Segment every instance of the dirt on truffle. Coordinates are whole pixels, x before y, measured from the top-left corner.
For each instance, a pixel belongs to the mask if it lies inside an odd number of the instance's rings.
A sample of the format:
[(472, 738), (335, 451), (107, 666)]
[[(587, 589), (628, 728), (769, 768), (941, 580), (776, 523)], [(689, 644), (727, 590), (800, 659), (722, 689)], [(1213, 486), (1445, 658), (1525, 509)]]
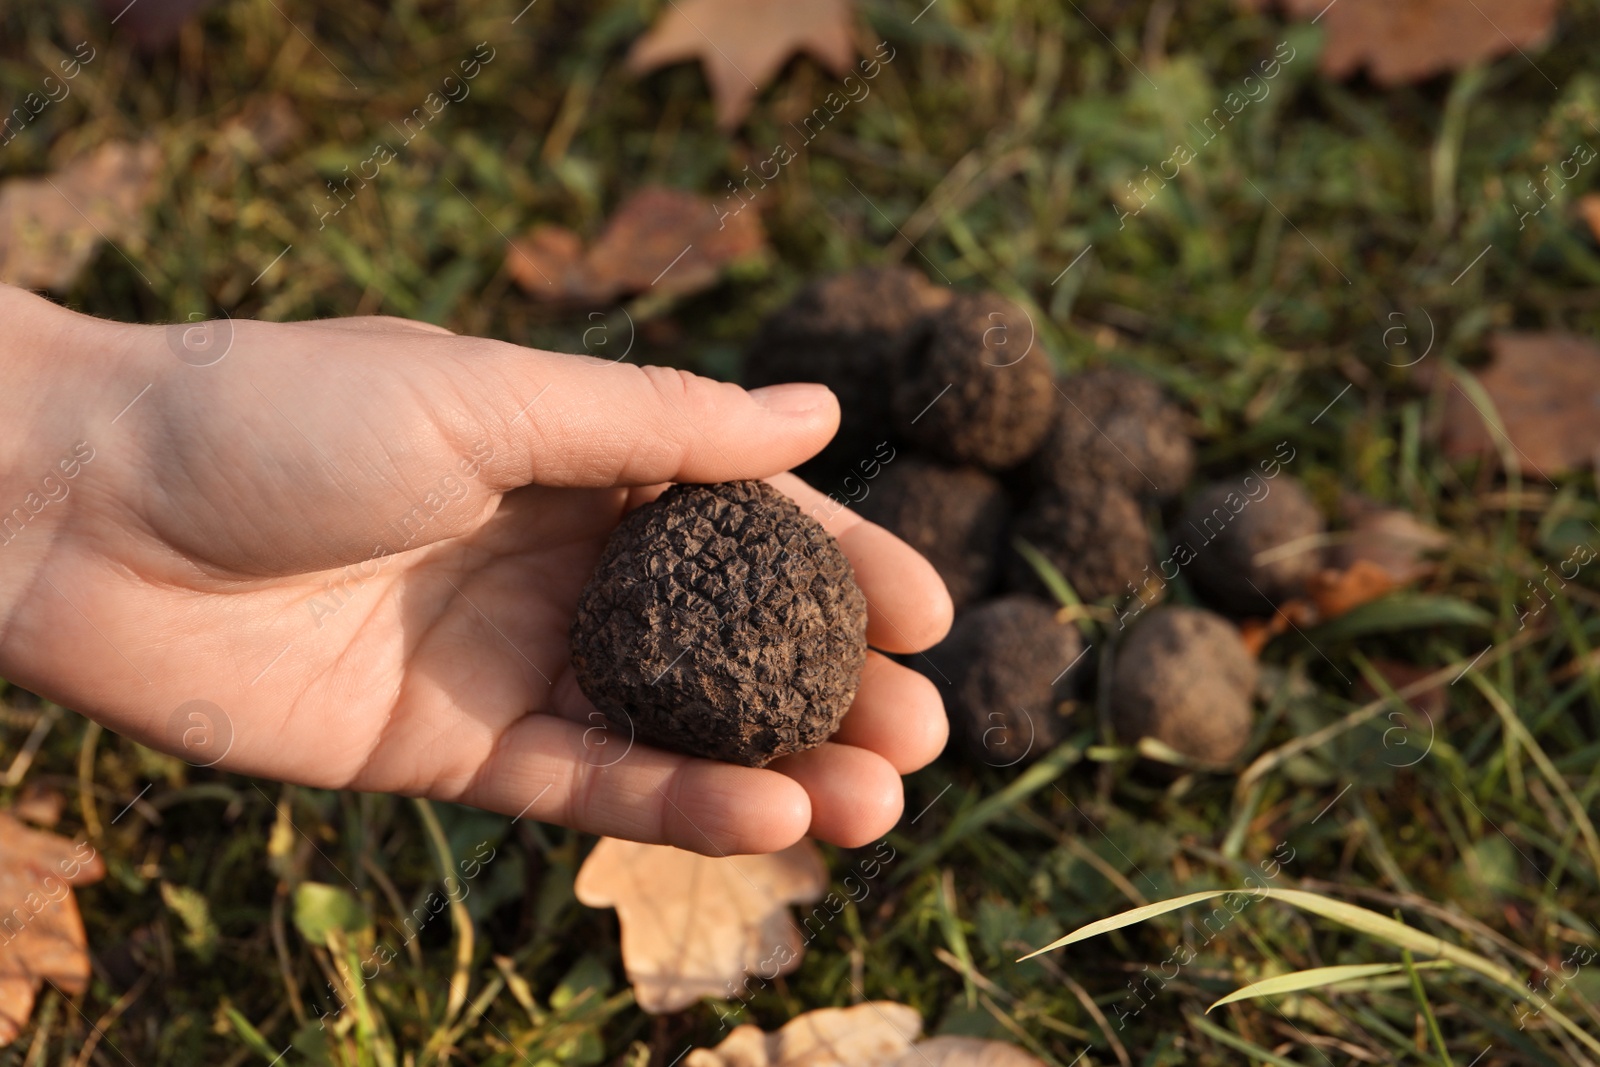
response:
[[(1039, 492), (1015, 521), (1014, 535), (1035, 547), (1065, 577), (1079, 597), (1087, 602), (1130, 594), (1129, 582), (1137, 586), (1155, 562), (1150, 534), (1137, 499), (1116, 485), (1087, 482)], [(1045, 595), (1046, 587), (1031, 564), (1013, 549), (1007, 559), (1007, 583), (1010, 588)]]
[(877, 456), (877, 448), (890, 435), (890, 397), (894, 366), (910, 329), (923, 315), (949, 301), (949, 292), (933, 285), (918, 272), (904, 267), (862, 267), (812, 284), (764, 321), (744, 358), (744, 384), (752, 388), (785, 382), (821, 382), (837, 395), (841, 410), (840, 429), (824, 451), (800, 469), (812, 480), (836, 479), (859, 471), (859, 465)]
[(895, 534), (928, 559), (943, 579), (957, 610), (987, 594), (995, 584), (1003, 536), (1009, 516), (1009, 501), (997, 479), (975, 467), (950, 467), (908, 455), (884, 466), (881, 474), (868, 484), (867, 494), (854, 508), (859, 514)]
[(1061, 397), (1056, 417), (1034, 463), (1034, 476), (1041, 487), (1062, 487), (1090, 481), (1117, 485), (1137, 497), (1164, 500), (1179, 494), (1193, 475), (1196, 454), (1180, 409), (1165, 397), (1156, 381), (1114, 368), (1100, 368), (1069, 377), (1060, 383)]
[(1221, 765), (1236, 760), (1248, 742), (1253, 726), (1252, 698), (1259, 669), (1233, 625), (1219, 615), (1199, 609), (1172, 607), (1155, 610), (1139, 623), (1117, 653), (1111, 695), (1113, 715), (1119, 736), (1129, 745), (1148, 735), (1198, 762)]
[(1013, 595), (989, 601), (959, 615), (946, 639), (914, 663), (940, 690), (951, 724), (952, 741), (968, 758), (994, 767), (1007, 767), (1041, 755), (1063, 739), (1064, 721), (1056, 707), (1071, 694), (1082, 671), (1083, 639), (1076, 625), (1056, 621), (1056, 610), (1049, 604), (1031, 596)]
[(572, 662), (580, 688), (616, 729), (656, 747), (752, 766), (819, 745), (835, 732), (855, 696), (866, 657), (866, 603), (848, 561), (831, 535), (765, 481), (741, 481), (711, 485), (676, 485), (626, 516), (606, 545), (595, 571), (580, 597), (571, 637)]
[(960, 294), (941, 310), (926, 317), (906, 349), (891, 401), (895, 427), (906, 440), (947, 461), (1002, 471), (1022, 463), (1037, 451), (1054, 417), (1057, 395), (1049, 359), (1036, 337), (1033, 322), (1021, 307), (993, 293)]
[(1261, 561), (1261, 554), (1325, 532), (1325, 520), (1301, 482), (1284, 473), (1270, 479), (1253, 474), (1208, 485), (1189, 503), (1173, 535), (1174, 543), (1185, 543), (1194, 555), (1185, 569), (1199, 594), (1212, 606), (1235, 615), (1271, 615), (1276, 605), (1304, 593), (1306, 581), (1322, 568), (1324, 552), (1312, 542)]

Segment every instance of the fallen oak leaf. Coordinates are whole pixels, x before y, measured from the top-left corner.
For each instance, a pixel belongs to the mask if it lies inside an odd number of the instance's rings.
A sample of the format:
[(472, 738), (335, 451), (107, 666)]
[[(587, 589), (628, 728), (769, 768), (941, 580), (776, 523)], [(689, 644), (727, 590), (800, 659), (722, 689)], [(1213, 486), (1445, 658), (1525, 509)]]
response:
[(1577, 209), (1580, 216), (1587, 226), (1590, 233), (1596, 241), (1600, 241), (1600, 194), (1588, 193), (1580, 197), (1577, 203)]
[(1003, 1042), (969, 1037), (940, 1036), (919, 1043), (893, 1063), (892, 1067), (1043, 1067), (1042, 1061), (1017, 1047)]
[(1384, 87), (1419, 81), (1509, 53), (1540, 46), (1551, 36), (1561, 0), (1336, 0), (1283, 0), (1282, 7), (1297, 19), (1320, 22), (1327, 34), (1319, 65), (1329, 77), (1344, 78), (1366, 65), (1372, 79)]
[(1441, 444), (1446, 455), (1459, 460), (1493, 451), (1499, 435), (1492, 437), (1485, 419), (1497, 416), (1509, 445), (1505, 459), (1517, 472), (1550, 480), (1561, 474), (1600, 462), (1600, 347), (1581, 337), (1563, 333), (1499, 333), (1490, 338), (1491, 364), (1473, 377), (1494, 406), (1490, 412), (1457, 381), (1449, 384), (1442, 417)]
[(1310, 601), (1302, 598), (1292, 598), (1279, 604), (1273, 615), (1267, 618), (1246, 618), (1237, 623), (1241, 640), (1252, 655), (1259, 658), (1266, 645), (1274, 638), (1286, 632), (1292, 627), (1305, 628), (1316, 624), (1319, 620), (1316, 608)]
[(1323, 621), (1338, 617), (1361, 605), (1383, 597), (1398, 588), (1398, 584), (1386, 569), (1367, 559), (1358, 559), (1346, 569), (1325, 568), (1309, 578), (1306, 583), (1307, 593), (1316, 611), (1318, 620)]
[(1351, 528), (1331, 551), (1332, 562), (1338, 567), (1349, 568), (1358, 561), (1365, 560), (1381, 568), (1398, 584), (1406, 584), (1424, 577), (1436, 568), (1427, 556), (1448, 547), (1450, 538), (1444, 531), (1424, 523), (1406, 510), (1347, 504), (1346, 511), (1354, 515)]
[(673, 0), (652, 28), (634, 44), (627, 58), (628, 69), (638, 76), (669, 64), (699, 58), (715, 103), (718, 125), (727, 131), (739, 126), (758, 94), (797, 52), (804, 52), (841, 77), (849, 72), (855, 55), (851, 30), (853, 18), (852, 0)]
[(766, 247), (764, 231), (756, 212), (720, 213), (710, 200), (684, 191), (648, 185), (634, 192), (619, 206), (593, 244), (584, 251), (580, 236), (560, 226), (537, 225), (523, 237), (512, 241), (506, 256), (507, 271), (524, 290), (545, 301), (591, 305), (607, 303), (623, 295), (648, 291), (671, 296), (687, 295), (712, 286), (728, 265), (758, 256)]
[(102, 145), (48, 177), (13, 179), (0, 188), (0, 281), (27, 288), (69, 289), (104, 241), (117, 242), (139, 235), (143, 210), (155, 193), (155, 178), (162, 158), (155, 144), (114, 141)]
[(44, 829), (51, 829), (58, 823), (65, 808), (66, 798), (64, 793), (52, 786), (43, 785), (36, 781), (30, 781), (23, 786), (13, 801), (10, 814)]
[(688, 1054), (684, 1067), (1043, 1067), (1039, 1059), (1007, 1043), (966, 1037), (938, 1037), (918, 1042), (922, 1026), (917, 1010), (891, 1001), (872, 1001), (845, 1008), (825, 1008), (803, 1013), (769, 1035), (751, 1024), (737, 1027), (715, 1049), (697, 1049)]
[(802, 1013), (770, 1035), (749, 1024), (737, 1027), (714, 1049), (696, 1049), (686, 1057), (685, 1067), (803, 1067), (869, 1067), (894, 1063), (914, 1046), (923, 1026), (917, 1010), (895, 1002), (864, 1002), (847, 1008), (825, 1008)]
[(46, 980), (72, 996), (86, 991), (90, 973), (86, 934), (71, 886), (89, 884), (105, 877), (104, 863), (87, 842), (74, 842), (57, 834), (31, 829), (6, 813), (0, 813), (0, 938), (0, 1046), (14, 1042), (31, 1015), (37, 993)]
[(678, 1011), (705, 997), (723, 998), (739, 993), (752, 973), (769, 979), (797, 968), (805, 946), (787, 905), (819, 901), (827, 888), (827, 871), (819, 850), (808, 839), (772, 855), (709, 857), (668, 847), (601, 838), (577, 874), (573, 892), (588, 907), (614, 907), (618, 913), (623, 963), (640, 1009), (655, 1014)]

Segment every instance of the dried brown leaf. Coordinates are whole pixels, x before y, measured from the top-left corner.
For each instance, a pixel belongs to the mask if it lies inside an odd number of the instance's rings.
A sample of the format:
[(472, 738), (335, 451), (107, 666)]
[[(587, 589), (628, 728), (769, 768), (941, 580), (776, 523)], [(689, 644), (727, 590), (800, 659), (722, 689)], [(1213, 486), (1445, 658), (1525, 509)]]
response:
[(692, 1051), (686, 1059), (686, 1067), (870, 1067), (895, 1063), (912, 1047), (921, 1030), (921, 1018), (914, 1008), (887, 1001), (862, 1003), (846, 1008), (826, 1008), (803, 1013), (769, 1035), (750, 1025), (737, 1027), (716, 1049)]
[(738, 1027), (715, 1049), (690, 1052), (684, 1067), (1042, 1067), (1038, 1059), (1007, 1043), (964, 1037), (938, 1037), (918, 1042), (922, 1022), (915, 1009), (891, 1001), (874, 1001), (843, 1008), (818, 1009), (796, 1017), (770, 1035), (750, 1025)]
[(0, 1047), (14, 1041), (31, 1015), (36, 995), (46, 980), (71, 995), (86, 990), (90, 974), (86, 936), (72, 886), (92, 883), (104, 877), (104, 863), (87, 842), (75, 842), (52, 833), (31, 829), (8, 814), (0, 812)]
[(527, 291), (551, 301), (572, 299), (569, 294), (586, 288), (587, 282), (584, 276), (582, 238), (568, 228), (547, 224), (535, 225), (525, 236), (512, 240), (507, 250), (506, 267), (513, 280)]
[(1316, 609), (1318, 619), (1324, 621), (1338, 617), (1361, 605), (1383, 597), (1395, 589), (1398, 585), (1388, 571), (1369, 560), (1359, 559), (1346, 569), (1326, 568), (1311, 577), (1306, 583), (1308, 595)]
[(1344, 78), (1365, 65), (1374, 81), (1386, 86), (1414, 82), (1515, 51), (1537, 48), (1551, 36), (1561, 0), (1335, 0), (1283, 0), (1282, 6), (1296, 18), (1318, 21), (1327, 33), (1320, 68), (1331, 77)]
[(152, 143), (108, 142), (48, 177), (13, 179), (0, 188), (0, 281), (30, 288), (69, 289), (103, 241), (122, 242), (141, 233), (143, 211), (156, 192), (155, 178), (161, 162), (160, 150)]
[[(1552, 479), (1560, 474), (1595, 464), (1600, 458), (1600, 348), (1585, 338), (1563, 333), (1500, 333), (1491, 338), (1492, 363), (1475, 377), (1489, 397), (1510, 443), (1509, 460), (1521, 474)], [(1495, 444), (1485, 420), (1489, 413), (1456, 382), (1449, 383), (1443, 415), (1442, 446), (1446, 454), (1456, 459), (1495, 451)]]
[(1320, 619), (1317, 609), (1308, 599), (1292, 598), (1279, 604), (1273, 615), (1264, 619), (1243, 619), (1238, 624), (1241, 639), (1253, 656), (1259, 657), (1262, 651), (1271, 640), (1287, 631), (1292, 627), (1307, 628), (1316, 624)]
[(618, 207), (595, 242), (585, 251), (577, 234), (558, 226), (538, 225), (510, 245), (505, 263), (514, 280), (533, 296), (549, 301), (589, 305), (606, 303), (623, 295), (648, 291), (677, 297), (713, 286), (726, 266), (758, 255), (765, 249), (765, 234), (756, 212), (741, 211), (720, 216), (710, 199), (656, 185), (639, 189)]
[(919, 1043), (893, 1063), (892, 1067), (1043, 1067), (1039, 1059), (1017, 1047), (1003, 1042), (958, 1036), (940, 1036)]
[(1400, 509), (1374, 508), (1357, 514), (1347, 535), (1333, 550), (1332, 559), (1337, 568), (1348, 569), (1361, 559), (1379, 567), (1397, 584), (1402, 585), (1423, 578), (1435, 568), (1427, 557), (1449, 545), (1449, 536), (1443, 531), (1422, 522), (1409, 512)]
[(856, 53), (852, 41), (853, 6), (850, 0), (679, 0), (666, 7), (656, 24), (635, 43), (627, 59), (630, 70), (639, 75), (670, 64), (699, 58), (715, 101), (718, 124), (725, 129), (734, 129), (748, 113), (757, 94), (768, 85), (792, 56), (803, 51), (840, 76), (848, 72)]
[(67, 800), (61, 789), (31, 781), (24, 785), (13, 801), (11, 814), (45, 829), (52, 828), (59, 822)]
[(703, 997), (726, 997), (742, 992), (748, 975), (758, 973), (768, 979), (796, 968), (805, 946), (787, 905), (820, 900), (827, 887), (827, 872), (819, 850), (807, 839), (776, 854), (714, 858), (667, 847), (602, 838), (587, 858), (576, 879), (575, 895), (589, 907), (614, 907), (618, 913), (623, 961), (639, 1007), (650, 1013), (668, 1013), (688, 1007)]
[(1588, 193), (1580, 197), (1577, 203), (1578, 213), (1588, 227), (1591, 234), (1596, 240), (1600, 242), (1600, 194)]

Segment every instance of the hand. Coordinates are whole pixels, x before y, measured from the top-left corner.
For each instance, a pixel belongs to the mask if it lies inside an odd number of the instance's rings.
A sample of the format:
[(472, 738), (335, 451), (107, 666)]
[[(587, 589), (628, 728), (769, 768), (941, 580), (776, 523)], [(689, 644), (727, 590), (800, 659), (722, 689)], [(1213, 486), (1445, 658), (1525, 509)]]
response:
[(535, 351), (396, 319), (362, 318), (289, 324), (242, 321), (190, 330), (103, 323), (0, 286), (8, 365), (22, 368), (0, 403), (0, 506), (26, 502), (0, 533), (0, 673), (149, 746), (233, 771), (315, 786), (424, 796), (710, 854), (777, 851), (808, 833), (849, 847), (879, 838), (901, 816), (900, 777), (933, 759), (947, 731), (936, 690), (919, 675), (873, 651), (842, 731), (825, 746), (756, 770), (657, 751), (604, 731), (568, 667), (568, 633), (577, 597), (619, 516), (672, 482), (767, 477), (837, 536), (871, 605), (868, 639), (877, 650), (914, 653), (937, 641), (949, 626), (951, 603), (932, 567), (900, 540), (834, 505), (785, 470), (816, 453), (837, 427), (837, 401), (820, 385), (749, 391), (686, 373)]

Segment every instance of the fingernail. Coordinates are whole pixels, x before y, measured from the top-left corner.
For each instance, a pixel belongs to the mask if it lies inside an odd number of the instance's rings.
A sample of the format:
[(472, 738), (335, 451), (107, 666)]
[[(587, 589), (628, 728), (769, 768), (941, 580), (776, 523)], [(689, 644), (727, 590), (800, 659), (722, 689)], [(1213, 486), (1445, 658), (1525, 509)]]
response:
[(750, 396), (762, 407), (771, 411), (788, 414), (799, 414), (811, 412), (828, 404), (832, 398), (831, 391), (825, 386), (813, 383), (783, 383), (750, 390)]

